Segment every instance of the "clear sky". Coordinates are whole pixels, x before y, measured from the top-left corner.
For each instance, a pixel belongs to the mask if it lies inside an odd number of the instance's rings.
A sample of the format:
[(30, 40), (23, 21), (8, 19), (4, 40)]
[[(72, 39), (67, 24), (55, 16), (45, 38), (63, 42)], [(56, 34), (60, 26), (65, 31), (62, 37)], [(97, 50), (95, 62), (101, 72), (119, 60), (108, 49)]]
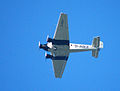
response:
[[(120, 47), (119, 49), (120, 41), (120, 0), (1, 0), (0, 3), (0, 91), (120, 91)], [(38, 46), (38, 42), (41, 41), (41, 43), (46, 43), (46, 38), (48, 34), (52, 38), (54, 33), (59, 16), (61, 11), (68, 14), (69, 31), (70, 41), (75, 43), (92, 44), (92, 39), (96, 36), (100, 36), (102, 41), (104, 42), (104, 48), (100, 52), (99, 57), (96, 59), (91, 56), (91, 52), (85, 52), (70, 54), (65, 70), (61, 79), (56, 79), (54, 76), (53, 68), (51, 60), (45, 60), (45, 55), (44, 57), (45, 52), (43, 50), (39, 50)]]

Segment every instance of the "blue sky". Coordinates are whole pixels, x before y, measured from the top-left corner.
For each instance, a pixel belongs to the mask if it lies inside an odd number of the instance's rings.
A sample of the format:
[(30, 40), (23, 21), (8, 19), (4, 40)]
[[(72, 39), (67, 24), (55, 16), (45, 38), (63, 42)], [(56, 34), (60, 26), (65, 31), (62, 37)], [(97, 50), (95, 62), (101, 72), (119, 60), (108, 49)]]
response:
[[(120, 52), (119, 54), (120, 48), (119, 49), (120, 42), (120, 1), (118, 0), (58, 0), (1, 0), (0, 3), (0, 91), (120, 91)], [(102, 41), (104, 42), (104, 49), (101, 50), (98, 58), (96, 59), (91, 56), (91, 52), (84, 52), (72, 54), (71, 53), (68, 61), (62, 78), (57, 80), (54, 76), (53, 68), (51, 60), (45, 60), (44, 53), (46, 53), (42, 50), (39, 50), (38, 46), (38, 42), (41, 41), (41, 43), (46, 43), (46, 38), (48, 34), (52, 38), (54, 33), (59, 16), (61, 11), (68, 14), (69, 32), (71, 42), (79, 43), (83, 43), (92, 44), (92, 39), (96, 36), (100, 36)]]

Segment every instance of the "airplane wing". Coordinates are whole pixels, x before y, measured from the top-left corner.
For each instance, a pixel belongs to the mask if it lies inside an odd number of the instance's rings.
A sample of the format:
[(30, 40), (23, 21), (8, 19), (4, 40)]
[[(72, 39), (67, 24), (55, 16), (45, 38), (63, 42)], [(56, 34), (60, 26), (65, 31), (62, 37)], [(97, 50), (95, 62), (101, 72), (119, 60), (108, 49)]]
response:
[[(56, 79), (57, 78), (61, 78), (65, 68), (67, 61), (67, 60), (69, 56), (69, 48), (68, 50), (69, 46), (65, 45), (61, 45), (61, 47), (59, 46), (55, 47), (58, 49), (54, 52), (54, 56), (52, 60), (54, 71)], [(63, 47), (62, 49), (60, 48)]]
[(61, 78), (65, 68), (69, 54), (69, 37), (68, 26), (67, 15), (62, 13), (61, 12), (60, 16), (57, 26), (53, 39), (55, 40), (55, 44), (54, 42), (53, 45), (56, 49), (53, 54), (54, 56), (54, 58), (52, 60), (54, 71), (56, 79), (57, 78)]
[(68, 24), (67, 15), (68, 14), (65, 14), (61, 13), (59, 19), (56, 29), (55, 33), (53, 38), (57, 40), (69, 40)]
[(61, 78), (65, 68), (66, 64), (67, 61), (65, 60), (53, 60), (54, 71), (56, 79), (57, 78)]

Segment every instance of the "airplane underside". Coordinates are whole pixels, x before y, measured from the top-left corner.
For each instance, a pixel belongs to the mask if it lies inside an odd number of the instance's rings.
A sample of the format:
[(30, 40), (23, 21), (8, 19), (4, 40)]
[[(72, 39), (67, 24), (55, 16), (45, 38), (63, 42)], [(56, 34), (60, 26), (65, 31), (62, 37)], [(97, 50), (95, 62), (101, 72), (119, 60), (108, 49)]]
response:
[(45, 54), (45, 56), (47, 59), (51, 59), (53, 64), (53, 67), (56, 79), (57, 78), (61, 78), (64, 71), (65, 67), (66, 64), (70, 53), (79, 52), (88, 51), (92, 51), (92, 56), (96, 58), (98, 57), (99, 50), (102, 48), (103, 48), (103, 43), (104, 42), (100, 41), (100, 37), (95, 37), (93, 40), (92, 44), (90, 45), (82, 44), (78, 44), (70, 43), (69, 39), (69, 35), (68, 26), (67, 14), (61, 13), (59, 18), (57, 26), (55, 31), (54, 36), (53, 38), (49, 38), (47, 35), (47, 43), (45, 44), (40, 44), (40, 41), (39, 44), (39, 48), (40, 48), (51, 53), (52, 54)]

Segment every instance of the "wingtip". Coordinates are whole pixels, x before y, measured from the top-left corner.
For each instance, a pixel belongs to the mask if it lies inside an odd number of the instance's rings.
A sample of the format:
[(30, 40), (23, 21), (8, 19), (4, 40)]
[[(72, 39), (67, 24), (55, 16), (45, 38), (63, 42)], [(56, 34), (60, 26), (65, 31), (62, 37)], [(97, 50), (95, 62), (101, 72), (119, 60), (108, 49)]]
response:
[(62, 12), (59, 14), (63, 15), (67, 15), (68, 14)]

